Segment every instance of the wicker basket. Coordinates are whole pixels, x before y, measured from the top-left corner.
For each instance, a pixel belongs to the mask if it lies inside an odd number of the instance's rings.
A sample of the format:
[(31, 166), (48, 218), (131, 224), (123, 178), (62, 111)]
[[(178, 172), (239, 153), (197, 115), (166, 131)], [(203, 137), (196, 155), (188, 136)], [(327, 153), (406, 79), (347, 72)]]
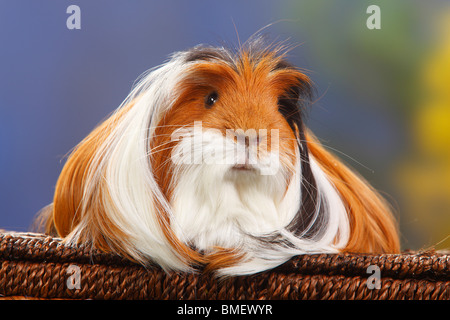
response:
[(403, 299), (422, 299), (437, 300), (450, 299), (450, 256), (442, 253), (407, 253), (395, 255), (382, 255), (326, 254), (297, 256), (274, 270), (255, 275), (230, 278), (219, 280), (207, 274), (192, 274), (166, 273), (157, 267), (147, 268), (132, 263), (117, 256), (89, 250), (85, 247), (70, 247), (63, 245), (59, 239), (37, 234), (11, 233), (0, 233), (0, 298), (68, 299), (213, 299), (324, 299), (328, 300), (351, 299), (375, 299), (380, 300)]

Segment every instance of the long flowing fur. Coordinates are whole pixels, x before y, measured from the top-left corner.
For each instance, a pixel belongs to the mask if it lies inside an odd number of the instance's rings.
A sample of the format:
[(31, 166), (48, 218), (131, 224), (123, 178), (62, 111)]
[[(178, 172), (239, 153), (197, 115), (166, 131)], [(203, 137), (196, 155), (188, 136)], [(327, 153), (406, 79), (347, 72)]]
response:
[(352, 170), (347, 167), (333, 155), (329, 152), (325, 150), (316, 137), (309, 131), (307, 136), (309, 149), (314, 157), (319, 158), (319, 163), (322, 170), (329, 178), (339, 193), (348, 214), (351, 231), (350, 237), (343, 251), (358, 253), (370, 253), (399, 252), (400, 246), (396, 222), (387, 201), (363, 178)]
[[(392, 215), (385, 202), (372, 187), (324, 149), (303, 124), (303, 111), (307, 106), (310, 95), (310, 81), (305, 75), (285, 61), (282, 47), (263, 47), (257, 39), (235, 53), (227, 49), (201, 46), (174, 54), (168, 62), (144, 75), (128, 97), (113, 115), (99, 126), (75, 148), (65, 164), (57, 183), (53, 203), (41, 216), (47, 232), (61, 236), (68, 245), (80, 243), (116, 253), (144, 265), (155, 263), (167, 270), (193, 271), (200, 265), (224, 275), (250, 274), (272, 268), (299, 254), (348, 251), (359, 252), (399, 252), (398, 235)], [(241, 165), (237, 150), (242, 147), (250, 153), (249, 141), (256, 141), (256, 150), (261, 151), (250, 169)], [(228, 136), (226, 129), (239, 129), (245, 133), (245, 140), (238, 141), (239, 135)], [(212, 92), (219, 101), (213, 106), (205, 105), (205, 97)], [(262, 174), (268, 163), (276, 169), (269, 174)], [(206, 161), (214, 154), (214, 161)], [(176, 162), (172, 155), (179, 155)], [(262, 147), (263, 137), (267, 143)]]

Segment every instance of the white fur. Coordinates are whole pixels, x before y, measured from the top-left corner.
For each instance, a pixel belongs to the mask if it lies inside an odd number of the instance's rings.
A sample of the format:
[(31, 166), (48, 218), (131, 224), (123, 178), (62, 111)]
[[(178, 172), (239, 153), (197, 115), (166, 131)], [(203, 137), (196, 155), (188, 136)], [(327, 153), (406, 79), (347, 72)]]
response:
[[(174, 55), (169, 62), (157, 69), (145, 75), (123, 103), (121, 107), (133, 102), (134, 106), (130, 110), (112, 130), (111, 134), (99, 149), (92, 163), (84, 193), (85, 205), (101, 183), (105, 183), (109, 197), (104, 196), (103, 203), (110, 219), (130, 238), (130, 243), (124, 243), (123, 247), (133, 258), (144, 263), (151, 259), (166, 269), (189, 270), (188, 266), (170, 245), (160, 228), (155, 207), (155, 201), (159, 201), (169, 214), (172, 212), (169, 205), (162, 194), (151, 170), (149, 162), (149, 144), (158, 122), (171, 106), (173, 88), (184, 70), (182, 62), (182, 54)], [(83, 220), (67, 237), (68, 243), (76, 243), (82, 230), (86, 230), (89, 221)], [(78, 210), (87, 210), (84, 206)]]
[[(178, 166), (175, 172), (174, 179), (175, 190), (172, 204), (174, 216), (171, 226), (179, 238), (206, 252), (216, 246), (227, 248), (239, 248), (246, 256), (240, 264), (219, 271), (224, 275), (249, 274), (275, 267), (295, 255), (310, 253), (335, 252), (347, 243), (349, 233), (346, 209), (336, 191), (317, 164), (314, 158), (310, 156), (310, 164), (316, 180), (319, 195), (325, 208), (326, 218), (317, 236), (312, 239), (306, 240), (298, 237), (285, 230), (299, 209), (301, 196), (300, 191), (300, 162), (298, 162), (286, 193), (286, 184), (287, 170), (283, 166), (275, 175), (261, 175), (258, 171), (242, 172), (232, 169), (233, 163), (221, 164), (193, 163)], [(221, 135), (205, 131), (202, 145), (195, 145), (205, 158), (213, 150), (224, 146), (231, 149), (237, 148), (237, 144)], [(294, 246), (269, 245), (261, 246), (257, 239), (272, 234), (279, 234)], [(193, 145), (194, 137), (185, 136), (178, 145), (179, 150)], [(226, 154), (225, 151), (218, 154)]]

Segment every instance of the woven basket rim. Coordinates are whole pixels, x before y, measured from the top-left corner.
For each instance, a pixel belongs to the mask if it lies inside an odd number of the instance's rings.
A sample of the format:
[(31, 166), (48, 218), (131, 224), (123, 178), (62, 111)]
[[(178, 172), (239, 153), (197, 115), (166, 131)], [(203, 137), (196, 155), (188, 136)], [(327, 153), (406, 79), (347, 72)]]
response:
[[(450, 279), (450, 256), (446, 252), (432, 251), (418, 252), (406, 251), (398, 254), (372, 254), (350, 253), (326, 253), (302, 255), (296, 256), (278, 267), (269, 271), (280, 273), (324, 274), (345, 275), (358, 273), (365, 274), (369, 265), (377, 265), (385, 275), (394, 275), (399, 278), (413, 278), (417, 279), (426, 278), (437, 273), (445, 279)], [(84, 264), (101, 264), (119, 266), (129, 266), (162, 269), (155, 265), (144, 266), (140, 265), (114, 254), (102, 252), (94, 248), (82, 245), (76, 246), (67, 245), (59, 238), (37, 233), (23, 232), (5, 232), (0, 234), (0, 257), (4, 259), (54, 262), (64, 263), (69, 262)], [(42, 250), (30, 250), (41, 246)], [(17, 246), (18, 242), (22, 246)]]
[[(144, 266), (136, 264), (116, 255), (99, 251), (86, 246), (69, 246), (60, 239), (41, 234), (29, 233), (3, 232), (0, 236), (0, 296), (28, 296), (38, 298), (115, 299), (418, 299), (450, 299), (450, 256), (444, 252), (406, 252), (399, 254), (318, 254), (297, 256), (278, 267), (255, 275), (234, 277), (222, 280), (200, 271), (196, 273), (167, 273), (157, 266)], [(83, 288), (76, 290), (67, 290), (65, 283), (69, 266), (74, 264), (80, 267), (83, 276)], [(367, 286), (368, 268), (371, 264), (378, 267), (382, 278), (382, 288), (378, 290), (369, 290)]]

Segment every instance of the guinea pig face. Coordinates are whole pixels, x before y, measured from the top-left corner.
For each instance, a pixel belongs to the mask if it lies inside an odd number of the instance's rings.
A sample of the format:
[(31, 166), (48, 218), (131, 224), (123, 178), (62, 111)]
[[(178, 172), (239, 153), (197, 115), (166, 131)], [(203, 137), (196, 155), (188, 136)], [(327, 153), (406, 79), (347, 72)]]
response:
[(294, 171), (298, 141), (294, 131), (299, 129), (290, 126), (286, 118), (299, 118), (301, 112), (297, 106), (298, 89), (309, 85), (307, 77), (295, 69), (280, 63), (281, 59), (270, 52), (257, 58), (244, 55), (237, 61), (229, 62), (210, 52), (209, 59), (199, 58), (190, 61), (186, 71), (176, 86), (174, 95), (177, 97), (170, 109), (158, 124), (151, 146), (154, 168), (160, 182), (168, 188), (168, 181), (164, 178), (173, 174), (174, 166), (181, 166), (202, 164), (215, 166), (218, 171), (220, 166), (224, 172), (230, 170), (240, 174), (276, 175), (281, 166), (287, 178)]
[(299, 174), (299, 152), (297, 136), (300, 124), (294, 122), (288, 123), (288, 119), (300, 119), (300, 110), (298, 106), (299, 92), (306, 89), (309, 84), (306, 76), (287, 64), (270, 52), (252, 57), (247, 54), (242, 55), (238, 61), (228, 61), (219, 56), (220, 52), (207, 51), (210, 55), (195, 59), (187, 59), (189, 64), (185, 73), (177, 83), (174, 94), (176, 98), (169, 110), (158, 124), (151, 145), (151, 162), (158, 182), (174, 209), (174, 220), (172, 226), (178, 237), (205, 250), (213, 246), (231, 247), (238, 244), (242, 237), (237, 236), (239, 230), (254, 234), (267, 233), (286, 226), (299, 208), (293, 204), (289, 214), (279, 210), (294, 176)]

